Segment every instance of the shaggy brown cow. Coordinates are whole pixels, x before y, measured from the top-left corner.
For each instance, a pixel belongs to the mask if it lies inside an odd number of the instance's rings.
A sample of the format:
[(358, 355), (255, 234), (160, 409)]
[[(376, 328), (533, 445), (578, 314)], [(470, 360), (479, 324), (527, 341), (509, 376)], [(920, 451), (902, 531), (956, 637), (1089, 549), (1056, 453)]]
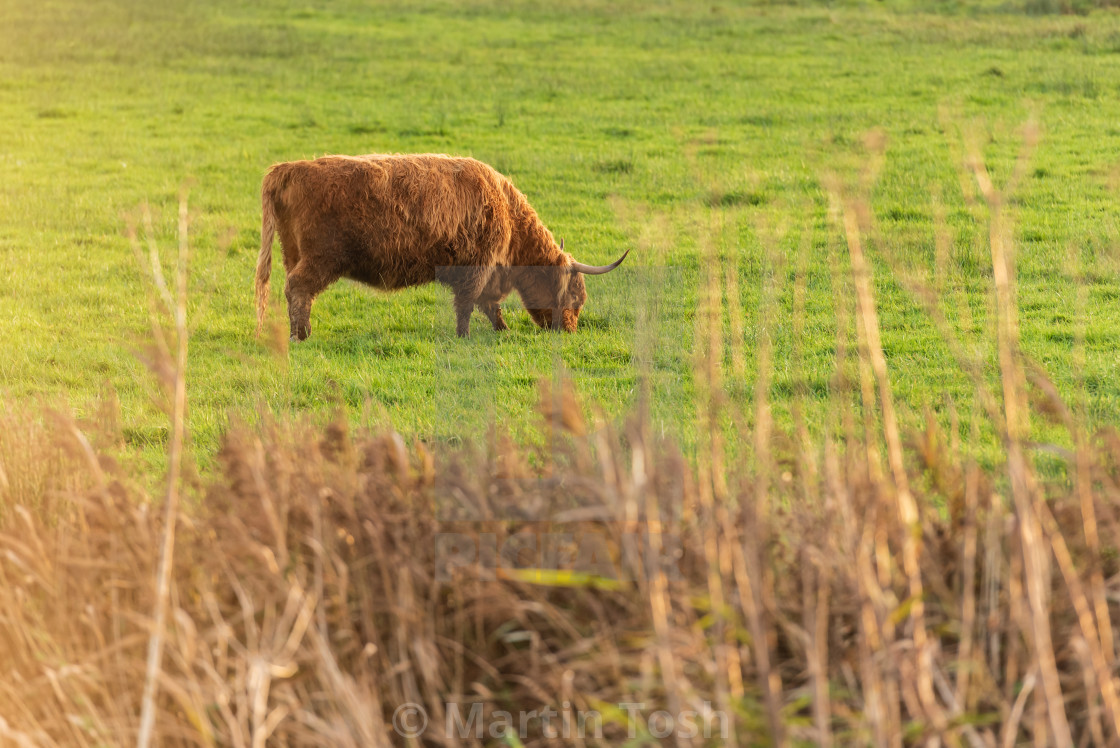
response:
[(469, 335), (469, 319), (475, 305), (488, 317), (496, 330), (507, 329), (498, 303), (515, 289), (538, 326), (575, 332), (587, 295), (582, 274), (601, 274), (616, 268), (627, 255), (608, 266), (589, 266), (575, 261), (553, 238), (523, 194), (503, 175), (475, 159), (427, 155), (326, 156), (315, 160), (280, 163), (270, 168), (262, 183), (262, 242), (255, 274), (259, 333), (267, 305), (273, 236), (279, 232), (286, 275), (286, 292), (292, 340), (304, 340), (310, 333), (310, 310), (314, 297), (342, 276), (387, 290), (439, 281), (452, 288), (459, 336)]

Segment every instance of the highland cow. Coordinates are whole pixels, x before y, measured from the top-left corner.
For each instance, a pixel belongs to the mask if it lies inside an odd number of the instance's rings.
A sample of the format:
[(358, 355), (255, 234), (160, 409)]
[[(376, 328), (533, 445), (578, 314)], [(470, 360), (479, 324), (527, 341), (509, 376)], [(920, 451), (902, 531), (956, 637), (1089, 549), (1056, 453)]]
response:
[(627, 254), (608, 266), (591, 266), (577, 262), (553, 238), (523, 194), (504, 176), (478, 160), (440, 155), (371, 155), (358, 157), (328, 156), (313, 160), (279, 163), (270, 168), (263, 181), (261, 247), (256, 270), (256, 291), (259, 335), (268, 302), (273, 237), (278, 231), (286, 275), (285, 287), (292, 340), (304, 340), (310, 333), (310, 309), (316, 296), (341, 277), (389, 290), (438, 281), (452, 288), (458, 336), (468, 336), (470, 315), (476, 306), (487, 316), (496, 331), (507, 329), (499, 303), (516, 289), (533, 321), (541, 327), (575, 332), (587, 295), (583, 275), (608, 273), (620, 264)]

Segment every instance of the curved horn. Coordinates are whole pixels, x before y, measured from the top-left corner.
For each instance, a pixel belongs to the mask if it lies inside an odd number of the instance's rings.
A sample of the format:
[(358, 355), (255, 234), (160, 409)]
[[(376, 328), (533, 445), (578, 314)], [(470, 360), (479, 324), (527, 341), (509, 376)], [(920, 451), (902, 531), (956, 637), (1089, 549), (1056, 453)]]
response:
[(592, 266), (577, 262), (573, 260), (571, 266), (573, 272), (577, 272), (589, 275), (603, 274), (609, 272), (619, 266), (627, 256), (630, 250), (627, 250), (621, 257), (612, 264), (601, 266)]

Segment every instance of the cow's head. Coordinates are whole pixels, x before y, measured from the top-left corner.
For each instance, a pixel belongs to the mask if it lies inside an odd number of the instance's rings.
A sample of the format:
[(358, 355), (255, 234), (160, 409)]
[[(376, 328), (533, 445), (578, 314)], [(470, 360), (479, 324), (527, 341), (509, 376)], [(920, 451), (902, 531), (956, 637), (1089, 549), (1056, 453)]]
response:
[[(619, 259), (610, 265), (600, 266), (585, 265), (568, 256), (569, 264), (543, 267), (525, 268), (518, 290), (526, 309), (535, 323), (541, 328), (563, 330), (567, 332), (576, 331), (581, 310), (588, 296), (583, 275), (595, 275), (607, 273), (619, 266), (628, 254), (628, 250)], [(563, 240), (559, 246), (563, 250)]]

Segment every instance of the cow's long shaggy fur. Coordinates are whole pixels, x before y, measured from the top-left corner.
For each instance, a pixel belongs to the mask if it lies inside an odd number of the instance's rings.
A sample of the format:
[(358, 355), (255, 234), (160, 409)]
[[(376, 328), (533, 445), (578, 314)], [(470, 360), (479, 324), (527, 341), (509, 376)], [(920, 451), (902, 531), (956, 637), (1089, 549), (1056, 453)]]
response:
[(279, 233), (286, 273), (286, 294), (293, 338), (303, 340), (310, 332), (310, 309), (315, 296), (342, 276), (388, 290), (438, 281), (452, 287), (459, 335), (468, 335), (470, 314), (477, 304), (496, 329), (507, 329), (498, 302), (516, 289), (537, 325), (574, 331), (587, 294), (581, 273), (573, 272), (573, 260), (553, 238), (523, 194), (509, 180), (489, 166), (474, 159), (424, 154), (406, 155), (333, 156), (276, 164), (267, 172), (262, 185), (262, 239), (256, 274), (258, 335), (267, 307), (273, 235)]

